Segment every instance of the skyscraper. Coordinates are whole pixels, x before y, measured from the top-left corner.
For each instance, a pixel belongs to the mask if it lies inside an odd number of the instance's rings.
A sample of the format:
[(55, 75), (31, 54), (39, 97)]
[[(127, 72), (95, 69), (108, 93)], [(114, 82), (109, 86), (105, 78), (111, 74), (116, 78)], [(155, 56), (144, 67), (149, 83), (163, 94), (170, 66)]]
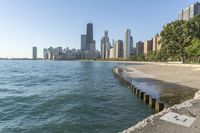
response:
[(124, 58), (129, 58), (130, 57), (130, 53), (131, 39), (131, 31), (132, 30), (128, 29), (125, 31), (124, 38), (124, 47), (122, 48), (124, 48), (123, 52), (124, 56)]
[(109, 41), (108, 32), (109, 31), (105, 30), (104, 35), (101, 40), (101, 58), (104, 59), (108, 59), (109, 57), (110, 52), (111, 44)]
[(32, 50), (32, 59), (36, 60), (37, 58), (37, 47), (33, 47)]
[(144, 43), (141, 41), (140, 41), (136, 43), (136, 55), (139, 56), (144, 55)]
[(48, 49), (44, 48), (43, 51), (43, 59), (46, 60), (48, 59)]
[(112, 59), (116, 58), (116, 49), (114, 47), (110, 49), (110, 54), (109, 58)]
[(115, 52), (116, 56), (114, 57), (119, 58), (123, 58), (123, 41), (122, 40), (118, 40), (115, 44)]
[(81, 35), (81, 50), (82, 58), (87, 59), (95, 59), (96, 57), (96, 45), (94, 40), (93, 39), (93, 25), (92, 23), (88, 23), (87, 26), (86, 31), (86, 35), (84, 34), (85, 35)]
[(178, 16), (179, 20), (190, 20), (188, 19), (192, 18), (197, 15), (200, 14), (200, 3), (199, 2), (195, 2), (197, 3), (192, 4), (184, 9), (178, 13)]
[(53, 60), (53, 47), (49, 47), (48, 50), (48, 58), (49, 60)]
[(131, 35), (130, 40), (130, 45), (129, 52), (130, 50), (130, 55), (134, 54), (133, 43), (133, 37)]
[(91, 43), (92, 45), (93, 41), (93, 24), (92, 23), (88, 23), (87, 25), (86, 34), (86, 50), (89, 50), (90, 46)]
[(85, 54), (86, 46), (86, 35), (84, 34), (82, 35), (81, 36), (81, 58), (85, 58)]

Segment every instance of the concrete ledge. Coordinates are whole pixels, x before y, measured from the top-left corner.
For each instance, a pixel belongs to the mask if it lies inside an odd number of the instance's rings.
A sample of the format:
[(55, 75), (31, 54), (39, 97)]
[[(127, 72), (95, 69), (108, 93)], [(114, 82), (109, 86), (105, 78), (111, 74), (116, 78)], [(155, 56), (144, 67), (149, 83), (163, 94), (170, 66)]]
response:
[[(160, 112), (150, 116), (139, 122), (135, 125), (124, 131), (121, 133), (170, 133), (176, 131), (176, 133), (199, 133), (200, 129), (200, 124), (199, 126), (200, 118), (200, 113), (199, 115), (200, 107), (200, 91), (198, 91), (193, 99), (186, 101), (180, 104), (175, 105)], [(180, 114), (184, 114), (190, 116), (197, 118), (196, 119), (192, 126), (187, 128), (182, 126), (160, 120), (160, 118), (168, 112), (177, 112)], [(160, 107), (164, 106), (161, 103)]]

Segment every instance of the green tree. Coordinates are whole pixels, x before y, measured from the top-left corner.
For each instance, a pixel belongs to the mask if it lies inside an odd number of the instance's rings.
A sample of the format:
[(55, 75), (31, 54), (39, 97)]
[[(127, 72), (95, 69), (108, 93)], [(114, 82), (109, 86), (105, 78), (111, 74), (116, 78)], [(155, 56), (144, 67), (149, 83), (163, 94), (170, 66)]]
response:
[(160, 51), (153, 51), (149, 53), (148, 53), (146, 57), (147, 61), (160, 61), (161, 59)]
[(194, 18), (192, 18), (188, 21), (187, 21), (185, 30), (186, 30), (187, 35), (190, 40), (187, 41), (191, 41), (195, 39), (200, 39), (200, 15), (195, 16)]
[(160, 43), (162, 43), (162, 46), (161, 51), (165, 53), (161, 53), (164, 54), (166, 53), (169, 57), (170, 58), (176, 57), (178, 56), (180, 61), (181, 59), (184, 63), (185, 61), (185, 55), (186, 57), (185, 50), (184, 52), (185, 47), (189, 45), (188, 33), (186, 27), (186, 21), (182, 20), (177, 20), (173, 22), (166, 25), (161, 32), (161, 38)]
[(191, 59), (192, 57), (193, 61), (195, 61), (200, 62), (200, 40), (196, 39), (192, 41), (191, 45), (185, 48), (185, 52), (187, 53), (189, 59)]

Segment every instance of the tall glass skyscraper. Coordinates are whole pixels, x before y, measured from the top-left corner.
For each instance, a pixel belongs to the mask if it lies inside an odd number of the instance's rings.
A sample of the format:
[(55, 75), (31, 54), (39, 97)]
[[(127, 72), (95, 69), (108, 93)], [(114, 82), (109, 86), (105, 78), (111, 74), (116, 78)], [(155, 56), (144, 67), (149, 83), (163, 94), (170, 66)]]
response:
[(129, 58), (130, 57), (130, 53), (131, 39), (131, 31), (132, 30), (128, 29), (125, 31), (124, 38), (124, 45), (123, 50), (124, 48), (123, 52), (124, 54), (124, 58)]
[(93, 41), (93, 24), (92, 23), (88, 23), (87, 25), (86, 36), (86, 49), (89, 50), (90, 46), (91, 43), (92, 45)]
[(96, 57), (96, 45), (94, 40), (93, 39), (93, 25), (92, 23), (88, 23), (87, 25), (86, 32), (86, 36), (85, 34), (81, 35), (81, 52), (82, 58), (87, 59), (95, 59)]

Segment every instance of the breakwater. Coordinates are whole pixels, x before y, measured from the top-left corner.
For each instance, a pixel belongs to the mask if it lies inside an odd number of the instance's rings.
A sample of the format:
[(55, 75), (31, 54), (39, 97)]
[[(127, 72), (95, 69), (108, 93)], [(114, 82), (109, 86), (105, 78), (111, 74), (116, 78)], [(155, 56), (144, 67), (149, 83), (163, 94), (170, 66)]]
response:
[(159, 112), (163, 110), (164, 108), (164, 103), (159, 100), (161, 99), (156, 98), (144, 91), (139, 88), (132, 83), (129, 78), (128, 78), (124, 76), (123, 75), (121, 68), (113, 68), (113, 72), (116, 78), (120, 81), (122, 85), (126, 86), (129, 90), (131, 90), (133, 94), (137, 95), (144, 103), (144, 104), (149, 105), (149, 107), (153, 109), (157, 112)]

